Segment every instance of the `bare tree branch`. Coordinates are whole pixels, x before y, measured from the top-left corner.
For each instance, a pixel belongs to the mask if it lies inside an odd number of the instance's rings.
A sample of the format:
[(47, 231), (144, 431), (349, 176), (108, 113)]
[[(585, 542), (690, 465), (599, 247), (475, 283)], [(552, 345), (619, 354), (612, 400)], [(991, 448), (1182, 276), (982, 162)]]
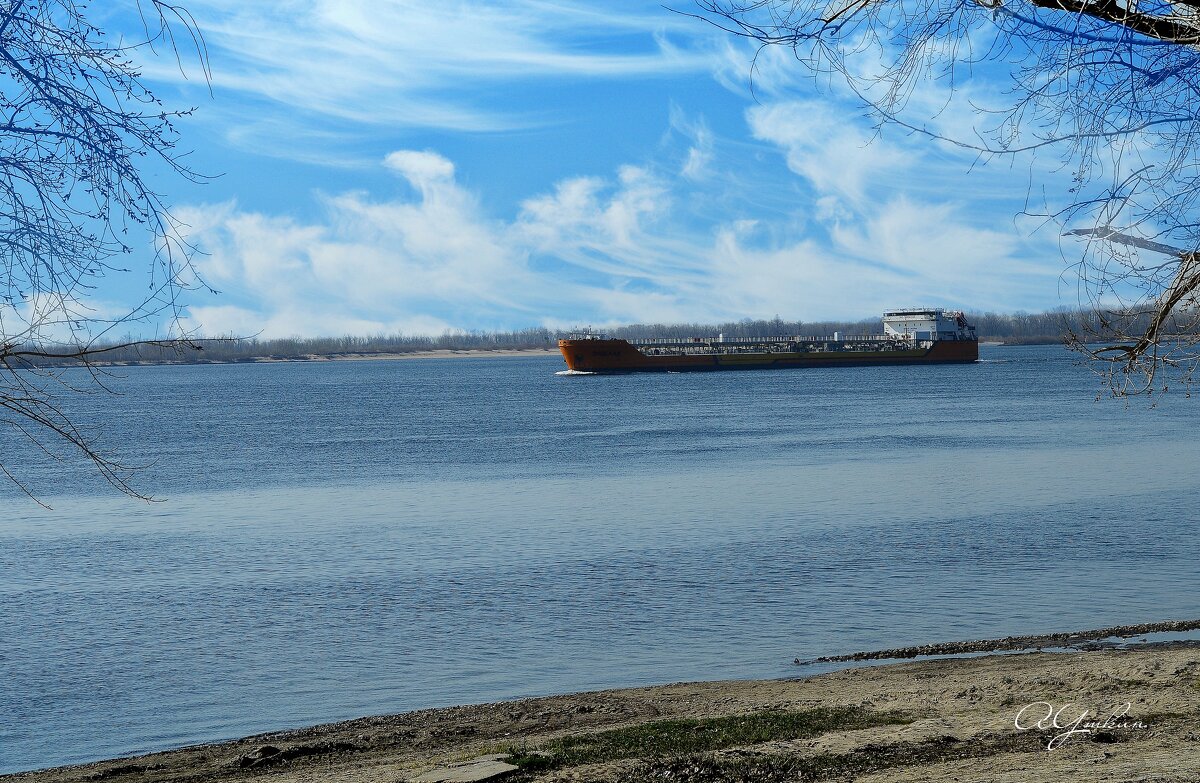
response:
[(1194, 44), (1200, 41), (1200, 31), (1192, 21), (1178, 17), (1141, 13), (1119, 4), (1113, 0), (1030, 0), (1036, 7), (1090, 16), (1096, 19), (1116, 25), (1152, 38), (1179, 44)]
[[(193, 183), (206, 179), (182, 162), (175, 123), (192, 110), (168, 110), (142, 81), (136, 58), (160, 45), (168, 46), (181, 68), (192, 53), (205, 80), (211, 73), (202, 35), (187, 10), (164, 0), (134, 0), (130, 7), (140, 14), (145, 35), (139, 40), (113, 42), (86, 17), (87, 4), (73, 0), (0, 0), (0, 426), (4, 436), (25, 439), (53, 458), (83, 457), (116, 489), (136, 497), (147, 497), (129, 485), (130, 468), (103, 453), (96, 440), (74, 423), (57, 401), (59, 396), (106, 389), (94, 362), (114, 347), (110, 336), (135, 324), (167, 336), (146, 340), (126, 339), (123, 344), (189, 349), (194, 346), (181, 331), (180, 293), (204, 285), (192, 264), (194, 250), (186, 241), (163, 196), (149, 184), (145, 171), (152, 162)], [(122, 257), (144, 251), (151, 250), (146, 298), (122, 313), (98, 313), (90, 303), (98, 278), (124, 269)], [(40, 360), (69, 358), (88, 370), (81, 386)], [(0, 464), (0, 472), (32, 495), (29, 484), (18, 479), (16, 466)]]
[(1067, 231), (1066, 235), (1093, 236), (1106, 240), (1170, 255), (1183, 256), (1187, 252), (1178, 248), (1149, 240), (1144, 238), (1123, 233), (1111, 227), (1106, 226), (1093, 228), (1080, 228)]

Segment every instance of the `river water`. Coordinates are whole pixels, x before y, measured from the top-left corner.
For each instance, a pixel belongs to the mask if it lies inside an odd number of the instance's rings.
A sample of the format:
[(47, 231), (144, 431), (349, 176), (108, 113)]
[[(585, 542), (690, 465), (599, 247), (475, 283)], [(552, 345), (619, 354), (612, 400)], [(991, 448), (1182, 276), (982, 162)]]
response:
[(79, 465), (52, 463), (5, 439), (0, 454), (54, 509), (41, 509), (7, 485), (0, 491), (0, 772), (18, 771), (371, 714), (595, 688), (686, 680), (797, 675), (792, 659), (944, 640), (1087, 628), (1196, 615), (1200, 556), (1194, 505), (1200, 461), (1196, 402), (1172, 391), (1156, 406), (1095, 400), (1098, 382), (1059, 347), (985, 347), (979, 365), (568, 377), (555, 357), (127, 368), (107, 381), (116, 393), (71, 402), (112, 451), (144, 466), (135, 484), (162, 499), (151, 505), (116, 496)]

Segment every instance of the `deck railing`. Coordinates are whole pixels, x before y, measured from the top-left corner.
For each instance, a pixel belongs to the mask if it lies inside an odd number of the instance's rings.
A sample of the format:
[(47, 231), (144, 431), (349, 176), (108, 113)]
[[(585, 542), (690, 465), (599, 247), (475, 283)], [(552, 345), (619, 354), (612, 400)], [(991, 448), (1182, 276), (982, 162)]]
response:
[(896, 342), (905, 341), (905, 338), (894, 335), (878, 334), (866, 335), (808, 336), (735, 337), (723, 337), (716, 336), (684, 338), (637, 338), (627, 340), (632, 346), (676, 346), (699, 345), (760, 345), (786, 343), (879, 342)]

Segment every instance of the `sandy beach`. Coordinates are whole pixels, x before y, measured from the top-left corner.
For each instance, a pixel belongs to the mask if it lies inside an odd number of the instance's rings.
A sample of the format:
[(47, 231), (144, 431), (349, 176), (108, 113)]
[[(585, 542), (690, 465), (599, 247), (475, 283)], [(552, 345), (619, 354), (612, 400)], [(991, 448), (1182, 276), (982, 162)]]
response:
[[(155, 783), (186, 780), (202, 783), (264, 779), (283, 783), (334, 780), (346, 783), (388, 783), (443, 779), (475, 768), (463, 765), (482, 756), (522, 762), (503, 779), (547, 781), (761, 781), (847, 779), (870, 781), (1055, 781), (1078, 780), (1181, 782), (1200, 780), (1200, 645), (1182, 642), (1143, 649), (996, 655), (864, 667), (797, 679), (676, 684), (414, 712), (257, 736), (225, 743), (5, 777), (11, 783)], [(752, 741), (738, 740), (753, 715), (765, 719)]]

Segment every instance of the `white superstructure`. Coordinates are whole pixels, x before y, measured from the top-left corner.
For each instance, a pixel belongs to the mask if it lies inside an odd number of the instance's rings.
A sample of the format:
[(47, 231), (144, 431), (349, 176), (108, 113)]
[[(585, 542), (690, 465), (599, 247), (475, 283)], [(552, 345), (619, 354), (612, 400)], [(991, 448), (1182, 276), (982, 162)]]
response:
[(976, 340), (975, 328), (968, 324), (962, 311), (948, 311), (941, 308), (914, 308), (886, 311), (883, 320), (885, 334), (896, 337), (918, 340)]

